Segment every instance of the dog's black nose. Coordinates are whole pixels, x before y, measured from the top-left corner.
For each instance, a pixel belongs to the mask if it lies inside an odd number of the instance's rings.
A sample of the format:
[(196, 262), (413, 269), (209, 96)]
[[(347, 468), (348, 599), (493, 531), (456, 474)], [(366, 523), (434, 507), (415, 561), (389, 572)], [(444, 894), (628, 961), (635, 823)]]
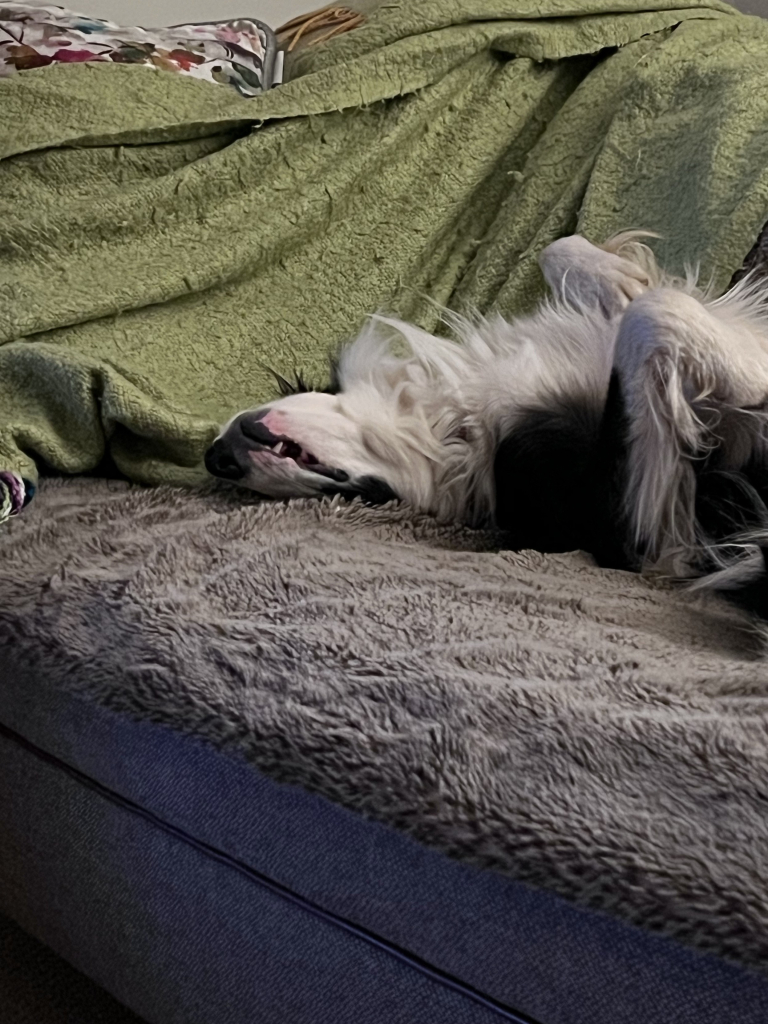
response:
[(205, 467), (210, 474), (217, 477), (232, 480), (237, 480), (244, 476), (244, 471), (228, 447), (219, 439), (209, 448), (204, 457)]
[(241, 417), (238, 424), (244, 437), (259, 444), (271, 447), (279, 440), (278, 436), (274, 435), (261, 420), (265, 413), (255, 415), (251, 414)]

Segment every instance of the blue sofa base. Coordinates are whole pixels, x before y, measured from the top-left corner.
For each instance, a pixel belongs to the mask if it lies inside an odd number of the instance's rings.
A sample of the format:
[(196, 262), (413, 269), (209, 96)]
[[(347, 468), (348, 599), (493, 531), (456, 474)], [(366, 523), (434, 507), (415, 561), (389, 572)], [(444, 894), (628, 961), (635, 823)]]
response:
[(489, 872), (474, 870), (303, 790), (272, 782), (239, 758), (151, 723), (133, 721), (77, 699), (30, 686), (21, 673), (0, 692), (0, 909), (153, 1024), (414, 1024), (469, 1024), (528, 1019), (548, 1024), (762, 1024), (768, 1019), (768, 980)]

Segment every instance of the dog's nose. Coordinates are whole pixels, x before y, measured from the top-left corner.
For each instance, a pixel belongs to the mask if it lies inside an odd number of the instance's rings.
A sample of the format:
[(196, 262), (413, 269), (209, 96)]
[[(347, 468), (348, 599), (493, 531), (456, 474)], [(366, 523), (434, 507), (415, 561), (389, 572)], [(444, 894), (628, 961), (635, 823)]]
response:
[(220, 439), (215, 441), (205, 454), (204, 461), (207, 471), (214, 476), (230, 480), (237, 480), (243, 477), (245, 473), (230, 449)]
[(272, 446), (280, 439), (264, 424), (263, 419), (267, 414), (267, 410), (257, 413), (251, 413), (244, 415), (239, 419), (238, 423), (241, 433), (249, 440), (261, 445)]

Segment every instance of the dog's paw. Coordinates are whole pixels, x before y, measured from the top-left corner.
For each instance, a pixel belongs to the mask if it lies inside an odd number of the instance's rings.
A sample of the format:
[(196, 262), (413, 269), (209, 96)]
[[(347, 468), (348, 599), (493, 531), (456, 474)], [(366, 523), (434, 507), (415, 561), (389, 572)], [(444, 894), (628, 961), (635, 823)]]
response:
[(542, 252), (539, 262), (547, 282), (555, 295), (562, 301), (574, 306), (598, 307), (608, 319), (619, 316), (627, 306), (651, 285), (647, 272), (636, 263), (597, 247), (580, 236), (569, 236), (553, 243)]

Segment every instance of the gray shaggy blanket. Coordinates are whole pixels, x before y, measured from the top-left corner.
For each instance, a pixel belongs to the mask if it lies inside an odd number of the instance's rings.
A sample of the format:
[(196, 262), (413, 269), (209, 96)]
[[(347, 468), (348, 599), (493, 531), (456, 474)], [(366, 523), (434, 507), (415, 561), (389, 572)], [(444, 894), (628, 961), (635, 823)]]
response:
[(0, 663), (36, 660), (42, 678), (126, 714), (164, 723), (244, 755), (270, 777), (302, 786), (398, 829), (463, 861), (496, 870), (766, 971), (768, 958), (768, 664), (759, 657), (737, 614), (716, 600), (686, 598), (629, 574), (599, 570), (581, 553), (553, 556), (497, 551), (492, 536), (439, 526), (401, 506), (374, 510), (338, 502), (270, 504), (219, 494), (197, 494), (81, 479), (44, 485), (39, 502), (0, 536)]

